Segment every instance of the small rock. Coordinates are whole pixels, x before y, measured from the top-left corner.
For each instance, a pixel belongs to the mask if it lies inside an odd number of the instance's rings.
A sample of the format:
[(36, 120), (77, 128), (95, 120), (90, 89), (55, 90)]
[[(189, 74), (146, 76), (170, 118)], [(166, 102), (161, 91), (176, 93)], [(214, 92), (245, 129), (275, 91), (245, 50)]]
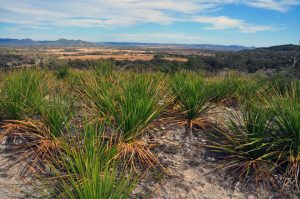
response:
[(207, 141), (204, 139), (200, 139), (200, 143), (201, 142), (205, 143)]
[(257, 198), (253, 195), (251, 194), (247, 196), (247, 199), (255, 199)]
[(180, 139), (180, 135), (179, 134), (175, 134), (174, 133), (173, 138), (175, 141), (179, 141)]

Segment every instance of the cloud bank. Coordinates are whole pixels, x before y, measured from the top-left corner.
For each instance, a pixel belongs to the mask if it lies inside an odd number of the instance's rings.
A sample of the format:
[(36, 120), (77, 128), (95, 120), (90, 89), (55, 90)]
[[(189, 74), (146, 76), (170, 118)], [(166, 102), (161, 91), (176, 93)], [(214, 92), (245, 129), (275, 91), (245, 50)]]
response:
[(151, 23), (163, 25), (168, 25), (179, 22), (190, 22), (204, 24), (207, 29), (222, 30), (231, 29), (246, 33), (254, 33), (260, 31), (268, 31), (274, 29), (272, 26), (263, 24), (253, 24), (241, 19), (231, 18), (227, 16), (217, 16), (213, 15), (216, 9), (221, 9), (223, 6), (235, 4), (276, 11), (279, 12), (286, 12), (293, 7), (300, 4), (300, 0), (209, 0), (211, 1), (203, 0), (83, 0), (42, 0), (44, 1), (28, 0), (21, 1), (13, 0), (0, 0), (0, 22), (5, 23), (10, 23), (34, 27), (69, 27), (92, 28), (98, 27), (103, 28), (109, 28)]

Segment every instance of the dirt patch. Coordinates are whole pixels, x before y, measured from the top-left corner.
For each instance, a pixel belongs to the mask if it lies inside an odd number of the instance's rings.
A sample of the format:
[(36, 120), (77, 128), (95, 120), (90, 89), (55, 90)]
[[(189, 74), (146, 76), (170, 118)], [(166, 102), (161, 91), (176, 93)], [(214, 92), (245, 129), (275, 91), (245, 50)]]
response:
[(10, 159), (7, 152), (4, 152), (3, 146), (0, 150), (0, 199), (11, 199), (32, 198), (37, 198), (36, 191), (35, 193), (34, 188), (32, 184), (32, 180), (29, 178), (20, 178), (19, 174), (20, 172), (20, 167), (16, 166), (13, 165), (13, 161), (10, 161)]
[(186, 62), (189, 60), (187, 58), (179, 57), (164, 57), (163, 59), (170, 61)]
[[(163, 174), (158, 172), (149, 172), (135, 191), (136, 196), (140, 198), (160, 198), (167, 199), (171, 198), (178, 199), (186, 198), (197, 199), (222, 199), (226, 198), (237, 199), (276, 198), (282, 198), (280, 194), (271, 191), (265, 187), (261, 186), (256, 186), (254, 182), (246, 185), (239, 182), (234, 182), (229, 176), (224, 174), (221, 169), (216, 168), (221, 165), (213, 157), (207, 156), (207, 152), (202, 146), (206, 141), (203, 135), (208, 132), (205, 130), (195, 130), (191, 138), (182, 125), (174, 125), (158, 131), (151, 131), (146, 139), (151, 140), (157, 140), (158, 145), (154, 150), (163, 166), (168, 170), (167, 174)], [(209, 116), (211, 122), (222, 120), (224, 122), (227, 116), (226, 110), (220, 110)], [(227, 110), (232, 112), (234, 110)]]

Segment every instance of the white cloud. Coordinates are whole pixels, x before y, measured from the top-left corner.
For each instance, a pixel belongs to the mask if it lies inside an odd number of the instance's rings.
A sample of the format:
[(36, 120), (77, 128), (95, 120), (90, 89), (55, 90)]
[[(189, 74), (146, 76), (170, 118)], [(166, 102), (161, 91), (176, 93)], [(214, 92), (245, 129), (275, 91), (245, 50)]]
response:
[(298, 0), (245, 0), (244, 3), (250, 6), (260, 8), (279, 11), (281, 12), (285, 12), (288, 11), (291, 7), (295, 6), (300, 5), (300, 1)]
[(205, 24), (211, 29), (221, 30), (228, 29), (235, 29), (241, 32), (250, 33), (272, 30), (273, 28), (268, 25), (259, 25), (247, 23), (241, 19), (237, 19), (226, 16), (207, 16), (207, 14), (226, 5), (233, 4), (238, 4), (265, 9), (269, 9), (284, 12), (292, 7), (300, 4), (300, 0), (209, 0), (117, 0), (45, 0), (41, 1), (31, 0), (22, 1), (12, 0), (0, 0), (0, 22), (14, 23), (22, 25), (34, 26), (59, 27), (106, 27), (127, 26), (145, 23), (152, 23), (164, 25), (179, 22), (196, 22), (201, 24)]
[(237, 29), (242, 32), (247, 33), (254, 33), (260, 31), (265, 31), (274, 29), (270, 26), (253, 25), (247, 23), (242, 20), (234, 19), (224, 16), (213, 17), (209, 17), (203, 16), (205, 17), (198, 17), (194, 18), (194, 21), (197, 22), (212, 25), (208, 28), (211, 29), (219, 30), (232, 29)]

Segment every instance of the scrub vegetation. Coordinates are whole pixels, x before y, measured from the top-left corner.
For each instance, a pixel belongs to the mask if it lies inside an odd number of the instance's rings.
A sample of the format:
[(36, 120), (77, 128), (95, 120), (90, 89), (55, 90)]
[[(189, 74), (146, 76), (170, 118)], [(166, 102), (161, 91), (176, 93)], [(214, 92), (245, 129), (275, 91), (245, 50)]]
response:
[[(0, 88), (0, 101), (1, 141), (9, 152), (13, 154), (15, 164), (23, 168), (19, 176), (35, 176), (42, 181), (37, 188), (47, 198), (80, 198), (84, 199), (105, 198), (129, 198), (143, 177), (143, 171), (166, 172), (153, 150), (154, 144), (144, 139), (163, 123), (169, 125), (175, 122), (185, 126), (191, 138), (197, 129), (202, 129), (207, 142), (199, 146), (208, 151), (208, 155), (217, 159), (218, 169), (230, 174), (231, 178), (243, 182), (254, 180), (258, 185), (262, 182), (278, 188), (288, 185), (299, 190), (300, 154), (300, 84), (298, 79), (240, 73), (231, 71), (212, 76), (201, 72), (182, 71), (168, 74), (157, 72), (138, 72), (117, 70), (110, 61), (101, 61), (84, 70), (64, 67), (56, 71), (38, 68), (30, 69), (13, 69), (1, 73)], [(211, 124), (206, 121), (208, 117), (214, 117), (214, 111), (221, 107), (233, 107), (236, 111), (227, 115), (229, 121), (224, 124), (215, 124), (209, 131), (205, 131)]]

